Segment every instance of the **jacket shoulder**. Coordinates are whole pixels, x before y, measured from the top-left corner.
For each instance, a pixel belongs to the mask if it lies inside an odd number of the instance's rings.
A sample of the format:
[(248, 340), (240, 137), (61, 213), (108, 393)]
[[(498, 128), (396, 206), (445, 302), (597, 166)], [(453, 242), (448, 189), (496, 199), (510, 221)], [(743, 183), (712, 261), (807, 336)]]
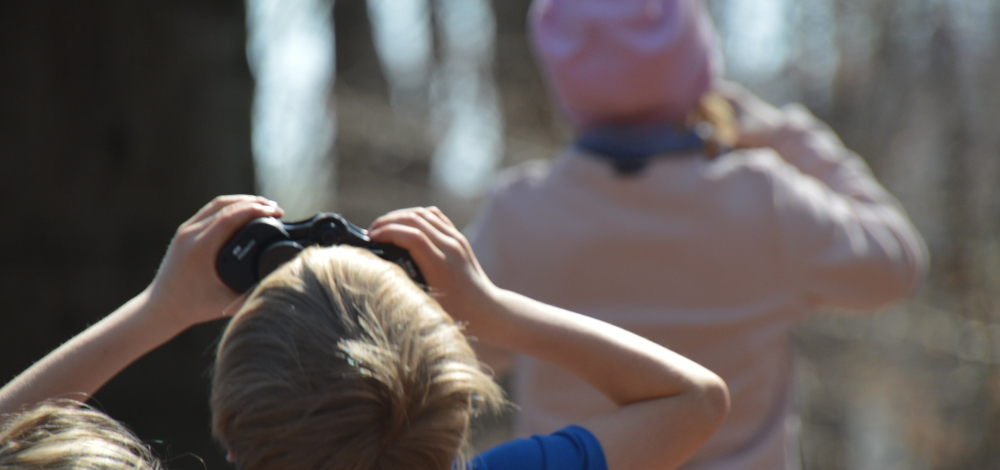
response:
[(489, 198), (495, 201), (503, 201), (520, 198), (536, 192), (544, 185), (551, 171), (552, 162), (545, 160), (530, 160), (502, 170), (495, 179), (489, 193)]

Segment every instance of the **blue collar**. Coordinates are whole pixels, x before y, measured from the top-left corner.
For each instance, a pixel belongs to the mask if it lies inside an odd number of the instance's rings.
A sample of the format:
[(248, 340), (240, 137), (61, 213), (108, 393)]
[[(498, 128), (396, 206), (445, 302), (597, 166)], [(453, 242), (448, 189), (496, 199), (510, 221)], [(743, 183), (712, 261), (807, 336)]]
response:
[(695, 131), (672, 126), (659, 126), (657, 127), (602, 127), (589, 130), (578, 135), (572, 145), (578, 150), (608, 160), (620, 175), (634, 175), (644, 169), (650, 158), (654, 156), (685, 153), (704, 148), (704, 141)]

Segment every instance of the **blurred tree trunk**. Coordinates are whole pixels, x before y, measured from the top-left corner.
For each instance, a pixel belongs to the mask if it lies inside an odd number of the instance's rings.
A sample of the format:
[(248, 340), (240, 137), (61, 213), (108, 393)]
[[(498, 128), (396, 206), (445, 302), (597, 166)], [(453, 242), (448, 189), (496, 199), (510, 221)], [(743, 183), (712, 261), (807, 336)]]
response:
[[(175, 228), (215, 194), (254, 191), (248, 122), (253, 84), (246, 65), (243, 3), (238, 0), (180, 0), (77, 2), (11, 0), (0, 2), (0, 173), (0, 194), (7, 203), (6, 226), (0, 233), (0, 296), (6, 303), (0, 322), (0, 376), (5, 381), (53, 348), (139, 292), (151, 280)], [(98, 406), (130, 425), (143, 439), (161, 440), (170, 457), (192, 452), (203, 458), (211, 469), (224, 463), (209, 437), (206, 372), (219, 323), (188, 332), (129, 369), (97, 395)], [(194, 459), (180, 459), (171, 468), (204, 468)]]

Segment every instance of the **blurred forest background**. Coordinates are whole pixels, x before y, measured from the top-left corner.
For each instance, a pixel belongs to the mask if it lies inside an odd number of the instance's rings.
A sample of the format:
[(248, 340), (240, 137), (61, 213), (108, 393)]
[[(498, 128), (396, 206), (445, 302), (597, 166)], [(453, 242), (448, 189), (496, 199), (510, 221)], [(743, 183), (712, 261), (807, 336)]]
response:
[[(528, 0), (175, 0), (72, 2), (9, 0), (0, 3), (0, 196), (7, 201), (7, 225), (0, 232), (0, 376), (4, 381), (138, 292), (150, 281), (176, 226), (216, 194), (257, 191), (280, 201), (294, 217), (331, 209), (362, 225), (394, 207), (439, 204), (460, 224), (467, 221), (496, 169), (528, 160), (551, 158), (571, 136), (546, 94), (524, 33)], [(727, 61), (727, 75), (774, 103), (801, 101), (839, 133), (847, 145), (865, 157), (878, 177), (902, 201), (929, 244), (933, 261), (928, 281), (910, 302), (870, 315), (820, 315), (796, 331), (796, 383), (802, 439), (798, 447), (805, 469), (1000, 469), (1000, 131), (1000, 3), (991, 0), (709, 0)], [(227, 468), (222, 451), (210, 441), (207, 404), (208, 371), (220, 322), (192, 329), (129, 368), (96, 395), (96, 405), (129, 424), (177, 469)], [(485, 424), (489, 440), (505, 434), (504, 421)]]

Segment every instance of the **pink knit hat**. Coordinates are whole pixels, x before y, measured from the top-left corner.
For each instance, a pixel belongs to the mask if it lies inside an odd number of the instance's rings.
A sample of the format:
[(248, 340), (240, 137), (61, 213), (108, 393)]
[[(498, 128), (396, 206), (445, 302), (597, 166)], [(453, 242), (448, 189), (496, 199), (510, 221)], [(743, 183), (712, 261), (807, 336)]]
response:
[(716, 36), (712, 22), (700, 0), (535, 0), (529, 16), (529, 24), (537, 55), (559, 103), (575, 126), (582, 129), (608, 125), (635, 124), (664, 124), (683, 118), (696, 104), (721, 72), (721, 57), (716, 46)]

